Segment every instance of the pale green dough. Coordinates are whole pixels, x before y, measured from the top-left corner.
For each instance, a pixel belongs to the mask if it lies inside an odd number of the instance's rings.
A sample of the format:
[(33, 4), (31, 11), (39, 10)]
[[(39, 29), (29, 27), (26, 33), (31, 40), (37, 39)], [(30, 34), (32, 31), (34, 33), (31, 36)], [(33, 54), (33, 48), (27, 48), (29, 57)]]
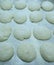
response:
[(9, 60), (13, 57), (14, 53), (14, 49), (13, 48), (10, 44), (11, 43), (1, 43), (0, 46), (0, 61), (4, 62)]
[(40, 53), (43, 59), (48, 62), (54, 62), (54, 49), (53, 51), (54, 47), (54, 43), (53, 43), (47, 42), (49, 43), (43, 43), (40, 48)]
[(0, 22), (3, 23), (10, 23), (11, 22), (13, 17), (12, 13), (7, 11), (6, 13), (6, 11), (2, 11), (1, 13), (0, 11)]
[(53, 3), (52, 3), (49, 1), (46, 1), (42, 2), (42, 8), (46, 11), (50, 11), (54, 9), (54, 7)]
[(17, 48), (17, 55), (22, 61), (26, 62), (30, 62), (34, 61), (36, 57), (36, 53), (35, 49), (32, 44), (24, 42), (25, 43), (21, 43)]
[(31, 30), (28, 28), (24, 26), (20, 27), (22, 26), (18, 27), (17, 26), (14, 30), (13, 34), (16, 39), (23, 41), (25, 39), (29, 39), (31, 36)]
[(1, 27), (0, 25), (0, 42), (2, 42), (8, 40), (9, 36), (10, 38), (11, 32), (12, 30), (10, 26), (6, 25), (2, 25)]
[(27, 17), (26, 14), (22, 13), (15, 13), (14, 16), (14, 21), (18, 24), (22, 24), (26, 22), (27, 21)]
[(31, 11), (41, 10), (40, 9), (40, 4), (37, 2), (30, 2), (28, 5), (28, 9)]
[(21, 0), (22, 1), (15, 1), (15, 8), (21, 10), (25, 8), (26, 8), (26, 2)]
[(42, 21), (43, 17), (41, 12), (37, 11), (33, 12), (32, 12), (29, 17), (31, 22), (33, 23), (37, 23), (41, 21)]
[(50, 12), (46, 14), (46, 19), (49, 23), (54, 24), (54, 12)]
[(41, 40), (47, 40), (51, 38), (52, 36), (51, 30), (44, 26), (35, 26), (33, 30), (33, 34), (36, 39)]
[(11, 0), (1, 0), (0, 4), (2, 9), (5, 10), (10, 10), (13, 6), (13, 2), (12, 4)]

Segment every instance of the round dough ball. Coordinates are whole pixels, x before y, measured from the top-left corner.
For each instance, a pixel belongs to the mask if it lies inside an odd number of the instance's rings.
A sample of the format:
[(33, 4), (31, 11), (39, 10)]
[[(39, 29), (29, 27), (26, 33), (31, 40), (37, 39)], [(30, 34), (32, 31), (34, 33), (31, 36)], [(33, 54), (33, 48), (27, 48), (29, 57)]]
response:
[(26, 22), (27, 20), (27, 16), (26, 15), (22, 13), (23, 14), (19, 13), (16, 13), (14, 16), (14, 21), (19, 24), (22, 24)]
[(54, 12), (49, 12), (51, 13), (46, 14), (46, 19), (49, 23), (54, 24)]
[(25, 8), (26, 8), (26, 2), (24, 1), (15, 1), (15, 8), (21, 10)]
[(28, 9), (31, 11), (40, 10), (40, 4), (37, 2), (31, 2), (30, 4), (29, 2)]
[(46, 40), (50, 39), (52, 35), (51, 30), (44, 26), (37, 26), (33, 29), (33, 33), (34, 37), (40, 40)]
[(12, 8), (13, 4), (11, 1), (12, 0), (1, 0), (0, 4), (2, 9), (6, 10), (10, 10)]
[(7, 23), (11, 22), (12, 18), (13, 17), (11, 12), (0, 12), (0, 22), (3, 23)]
[(17, 55), (22, 61), (27, 62), (33, 62), (31, 61), (35, 60), (36, 56), (36, 53), (35, 49), (32, 44), (28, 43), (24, 42), (26, 43), (21, 43), (17, 48)]
[(10, 26), (4, 25), (2, 26), (0, 26), (0, 42), (2, 42), (8, 40), (9, 36), (10, 38), (11, 32), (12, 30)]
[(42, 7), (45, 11), (49, 11), (53, 10), (54, 6), (52, 5), (54, 4), (49, 1), (45, 1), (42, 3)]
[(22, 40), (26, 39), (30, 38), (31, 34), (31, 30), (29, 28), (22, 26), (23, 27), (18, 26), (20, 27), (16, 27), (13, 34), (14, 34), (14, 37), (19, 40), (24, 41)]
[(54, 43), (44, 43), (46, 44), (42, 44), (40, 48), (40, 52), (43, 59), (48, 62), (54, 62)]
[(4, 61), (2, 62), (10, 60), (12, 58), (14, 54), (14, 52), (13, 48), (10, 44), (6, 43), (1, 43), (0, 46), (0, 61)]
[(32, 13), (31, 13), (29, 17), (31, 22), (34, 23), (35, 23), (39, 22), (43, 19), (42, 14), (41, 12), (36, 11)]

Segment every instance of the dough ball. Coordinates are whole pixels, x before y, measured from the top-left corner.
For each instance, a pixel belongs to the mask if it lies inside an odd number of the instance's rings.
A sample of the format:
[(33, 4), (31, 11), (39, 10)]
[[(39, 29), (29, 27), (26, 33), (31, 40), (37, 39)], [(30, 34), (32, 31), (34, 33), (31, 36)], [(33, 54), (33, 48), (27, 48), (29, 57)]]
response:
[(15, 8), (21, 10), (25, 8), (26, 8), (26, 2), (24, 1), (15, 1)]
[(10, 44), (6, 43), (1, 43), (0, 46), (0, 61), (4, 61), (2, 62), (10, 60), (12, 58), (14, 54), (14, 52), (13, 48)]
[(22, 24), (27, 21), (27, 16), (25, 14), (21, 13), (16, 13), (14, 16), (14, 21), (19, 24)]
[(11, 1), (12, 0), (1, 0), (0, 4), (2, 9), (6, 10), (10, 10), (12, 8), (13, 4)]
[(11, 21), (13, 17), (11, 12), (0, 12), (0, 22), (3, 23), (7, 23), (11, 22)]
[(43, 19), (42, 14), (41, 12), (36, 11), (32, 13), (31, 13), (29, 17), (31, 22), (34, 23), (35, 23), (39, 22)]
[(40, 52), (43, 59), (48, 62), (54, 62), (54, 43), (44, 43), (46, 44), (42, 44), (40, 48)]
[(52, 35), (51, 30), (44, 26), (37, 26), (33, 29), (33, 33), (34, 37), (40, 40), (46, 40), (50, 39)]
[(36, 52), (35, 49), (32, 44), (24, 42), (25, 43), (21, 43), (17, 48), (17, 55), (22, 61), (27, 62), (33, 62), (31, 61), (35, 60), (36, 56)]
[(54, 12), (49, 12), (51, 13), (47, 13), (46, 16), (46, 20), (50, 23), (54, 24)]
[(52, 5), (54, 4), (49, 1), (45, 1), (42, 3), (42, 7), (45, 11), (49, 11), (53, 10), (54, 6)]
[(2, 42), (8, 40), (9, 36), (10, 38), (11, 32), (12, 30), (10, 26), (6, 25), (2, 25), (1, 27), (0, 25), (0, 42)]
[(40, 10), (40, 4), (37, 2), (30, 2), (28, 6), (28, 9), (31, 11)]
[(21, 27), (21, 26), (17, 27), (16, 27), (14, 31), (14, 33), (13, 33), (15, 38), (22, 41), (22, 40), (30, 38), (31, 34), (31, 30), (28, 28), (24, 26)]

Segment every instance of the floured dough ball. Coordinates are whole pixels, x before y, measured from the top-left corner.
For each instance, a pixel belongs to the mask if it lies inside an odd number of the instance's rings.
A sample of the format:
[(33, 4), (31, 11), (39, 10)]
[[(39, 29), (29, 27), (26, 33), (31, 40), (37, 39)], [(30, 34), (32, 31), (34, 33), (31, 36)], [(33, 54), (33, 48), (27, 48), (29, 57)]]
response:
[(15, 8), (21, 10), (25, 8), (26, 8), (26, 2), (24, 1), (15, 1)]
[(11, 1), (12, 0), (1, 0), (0, 3), (2, 9), (6, 10), (10, 10), (12, 8), (13, 4)]
[(28, 9), (31, 11), (41, 10), (40, 9), (40, 4), (37, 2), (30, 2), (28, 5)]
[(51, 30), (44, 26), (35, 26), (34, 30), (33, 28), (33, 33), (34, 37), (40, 40), (46, 40), (50, 39), (52, 35)]
[(22, 24), (26, 22), (27, 21), (27, 17), (26, 14), (20, 13), (15, 13), (14, 16), (14, 21), (19, 24)]
[(1, 43), (0, 46), (0, 61), (4, 61), (2, 62), (10, 60), (12, 58), (14, 54), (14, 50), (12, 46), (10, 44), (6, 43)]
[(40, 48), (40, 51), (41, 55), (45, 61), (50, 62), (54, 62), (54, 43), (49, 43), (51, 42), (43, 44), (42, 44)]
[(31, 13), (29, 17), (31, 22), (34, 23), (35, 23), (39, 22), (43, 19), (42, 14), (41, 12), (36, 11), (32, 13)]
[(31, 34), (31, 30), (28, 28), (24, 26), (18, 26), (20, 27), (16, 27), (14, 31), (14, 33), (13, 33), (15, 38), (22, 41), (22, 40), (30, 38)]
[(11, 32), (12, 30), (10, 26), (6, 25), (2, 25), (1, 27), (0, 25), (0, 42), (2, 42), (8, 40), (9, 36), (10, 38)]
[(54, 6), (53, 3), (52, 3), (49, 1), (45, 1), (42, 3), (42, 7), (45, 11), (49, 11), (53, 10)]
[(7, 23), (11, 22), (12, 18), (13, 17), (11, 12), (0, 12), (0, 22), (3, 23)]
[(32, 44), (24, 42), (25, 43), (21, 43), (17, 48), (17, 55), (22, 61), (27, 62), (33, 62), (31, 61), (35, 60), (36, 56), (36, 52), (35, 49)]
[(54, 12), (50, 12), (46, 14), (46, 20), (50, 23), (54, 24)]

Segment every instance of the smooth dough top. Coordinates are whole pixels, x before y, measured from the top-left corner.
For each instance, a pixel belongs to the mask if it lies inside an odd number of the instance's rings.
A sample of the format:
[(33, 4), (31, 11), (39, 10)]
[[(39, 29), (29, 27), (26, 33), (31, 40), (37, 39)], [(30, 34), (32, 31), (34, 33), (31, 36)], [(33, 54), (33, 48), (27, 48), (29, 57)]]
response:
[(42, 7), (45, 11), (49, 11), (53, 10), (54, 6), (53, 3), (52, 3), (49, 1), (45, 1), (42, 3)]
[(15, 8), (21, 10), (25, 8), (26, 8), (26, 2), (21, 0), (22, 1), (15, 1)]
[(0, 3), (1, 8), (4, 10), (10, 10), (13, 6), (13, 4), (11, 0), (1, 0)]
[(10, 43), (1, 43), (0, 46), (0, 61), (4, 61), (2, 62), (10, 60), (13, 56), (14, 54), (14, 50), (12, 46), (11, 47)]
[(6, 41), (9, 37), (11, 33), (12, 30), (10, 26), (6, 25), (2, 25), (1, 27), (0, 25), (0, 42)]
[(47, 42), (49, 43), (43, 43), (40, 48), (40, 51), (41, 55), (45, 61), (50, 62), (54, 62), (54, 49), (53, 51), (54, 47), (54, 43)]
[(22, 61), (27, 62), (33, 62), (31, 61), (35, 60), (36, 56), (36, 52), (35, 49), (32, 44), (24, 42), (25, 43), (21, 43), (17, 48), (17, 55)]
[(37, 2), (30, 2), (28, 5), (28, 9), (31, 11), (41, 10), (40, 9), (40, 4)]
[(52, 35), (51, 30), (44, 26), (35, 26), (33, 30), (33, 33), (34, 37), (40, 40), (46, 40), (50, 39)]
[(30, 38), (31, 34), (31, 30), (28, 28), (24, 26), (20, 26), (15, 28), (13, 33), (15, 38), (22, 41), (22, 40)]
[(43, 18), (43, 16), (41, 12), (37, 11), (33, 12), (32, 12), (29, 17), (31, 22), (35, 23), (40, 22)]
[(46, 19), (49, 23), (54, 24), (54, 12), (50, 12), (46, 14)]

